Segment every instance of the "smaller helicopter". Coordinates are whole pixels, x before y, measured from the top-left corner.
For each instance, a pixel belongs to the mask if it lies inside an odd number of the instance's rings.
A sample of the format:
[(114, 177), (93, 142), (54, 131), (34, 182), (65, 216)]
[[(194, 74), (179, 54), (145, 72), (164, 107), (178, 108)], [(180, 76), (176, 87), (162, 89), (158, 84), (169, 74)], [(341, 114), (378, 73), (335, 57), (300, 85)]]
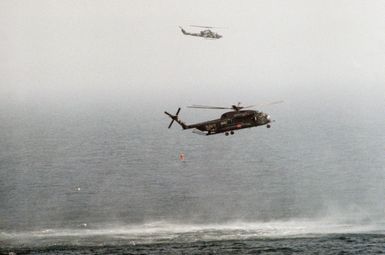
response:
[[(243, 110), (241, 109), (252, 108), (258, 105), (253, 105), (242, 107), (239, 102), (238, 105), (233, 105), (230, 107), (224, 107), (210, 106), (198, 105), (188, 106), (188, 108), (209, 109), (230, 109), (234, 110), (222, 114), (220, 118), (212, 120), (199, 123), (193, 124), (188, 125), (181, 121), (178, 116), (181, 108), (178, 109), (175, 115), (173, 115), (165, 111), (164, 113), (169, 116), (172, 120), (167, 128), (170, 128), (175, 121), (184, 129), (194, 129), (194, 133), (205, 135), (212, 135), (220, 133), (225, 133), (226, 137), (230, 134), (233, 135), (235, 130), (254, 127), (259, 126), (266, 125), (267, 129), (271, 127), (270, 123), (272, 122), (271, 118), (268, 114), (261, 112), (253, 110)], [(262, 105), (269, 105), (281, 103), (284, 101), (276, 101)]]
[(222, 35), (220, 35), (217, 33), (210, 30), (210, 28), (223, 28), (221, 27), (217, 27), (203, 26), (189, 25), (192, 27), (208, 28), (205, 30), (203, 30), (198, 33), (193, 33), (187, 32), (180, 26), (179, 26), (183, 34), (186, 35), (201, 37), (205, 38), (206, 39), (218, 39), (222, 38)]

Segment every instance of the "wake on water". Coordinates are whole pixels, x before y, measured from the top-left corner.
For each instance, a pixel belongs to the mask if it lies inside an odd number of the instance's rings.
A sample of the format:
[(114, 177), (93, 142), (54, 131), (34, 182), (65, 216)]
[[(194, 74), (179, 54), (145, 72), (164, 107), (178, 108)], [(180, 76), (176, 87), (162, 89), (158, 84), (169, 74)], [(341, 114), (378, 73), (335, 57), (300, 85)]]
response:
[(370, 223), (362, 224), (342, 222), (327, 220), (293, 220), (289, 221), (255, 222), (231, 222), (223, 224), (179, 224), (167, 222), (155, 222), (138, 225), (100, 225), (89, 227), (70, 228), (58, 229), (47, 229), (19, 232), (0, 232), (0, 242), (7, 246), (40, 247), (56, 245), (77, 245), (81, 246), (88, 245), (97, 246), (123, 244), (131, 245), (161, 243), (185, 243), (203, 241), (242, 240), (270, 238), (287, 238), (310, 237), (320, 236), (330, 234), (368, 233), (375, 234), (385, 234), (384, 227), (385, 223)]

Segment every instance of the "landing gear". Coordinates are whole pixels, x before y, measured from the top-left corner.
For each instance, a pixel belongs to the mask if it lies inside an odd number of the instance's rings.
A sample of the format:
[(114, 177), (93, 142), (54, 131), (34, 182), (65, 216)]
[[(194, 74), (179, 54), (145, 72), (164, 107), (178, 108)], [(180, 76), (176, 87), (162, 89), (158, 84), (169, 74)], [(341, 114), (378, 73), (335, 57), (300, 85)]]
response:
[(267, 128), (270, 128), (272, 126), (269, 124), (268, 123)]
[(233, 135), (234, 133), (234, 131), (231, 131), (230, 134)]
[(230, 134), (227, 132), (225, 132), (225, 135), (228, 136)]

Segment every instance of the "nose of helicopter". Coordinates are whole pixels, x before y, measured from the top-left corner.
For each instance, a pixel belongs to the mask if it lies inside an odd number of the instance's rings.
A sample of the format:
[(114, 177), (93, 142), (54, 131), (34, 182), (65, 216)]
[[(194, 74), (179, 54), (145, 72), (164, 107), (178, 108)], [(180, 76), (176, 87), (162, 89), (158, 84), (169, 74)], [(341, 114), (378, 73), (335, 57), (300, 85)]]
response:
[(268, 122), (269, 124), (271, 122), (271, 118), (270, 115), (266, 115), (266, 119)]

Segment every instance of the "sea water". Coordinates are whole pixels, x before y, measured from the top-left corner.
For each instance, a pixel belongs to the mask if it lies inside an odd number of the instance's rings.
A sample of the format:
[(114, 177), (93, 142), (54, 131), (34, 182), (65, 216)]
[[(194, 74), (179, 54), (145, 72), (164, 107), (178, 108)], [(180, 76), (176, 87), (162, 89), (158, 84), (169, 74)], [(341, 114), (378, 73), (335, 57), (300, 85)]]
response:
[[(300, 253), (332, 253), (343, 252), (360, 254), (385, 251), (384, 189), (385, 139), (383, 133), (385, 122), (380, 108), (356, 109), (326, 107), (300, 108), (287, 102), (285, 107), (275, 107), (267, 110), (275, 121), (270, 129), (260, 127), (236, 131), (234, 135), (201, 136), (183, 130), (175, 123), (171, 129), (167, 129), (170, 119), (159, 109), (136, 111), (130, 109), (68, 110), (59, 108), (46, 110), (22, 109), (2, 111), (0, 126), (0, 252), (6, 255), (10, 252), (34, 254), (94, 254), (117, 253), (144, 254), (189, 254)], [(205, 117), (217, 118), (222, 112), (200, 114), (182, 109), (180, 118), (189, 123), (192, 115), (201, 121)], [(178, 158), (183, 152), (184, 160)]]

